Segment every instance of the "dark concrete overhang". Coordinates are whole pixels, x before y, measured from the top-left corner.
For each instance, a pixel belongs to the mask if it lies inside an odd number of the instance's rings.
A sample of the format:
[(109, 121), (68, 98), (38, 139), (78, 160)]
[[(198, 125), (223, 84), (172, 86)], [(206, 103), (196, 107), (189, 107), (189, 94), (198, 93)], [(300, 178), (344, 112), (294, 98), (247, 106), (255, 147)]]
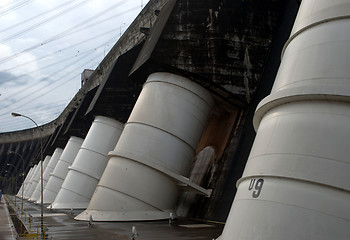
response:
[(249, 104), (254, 96), (268, 55), (274, 32), (281, 14), (282, 2), (277, 0), (259, 1), (254, 0), (238, 1), (226, 0), (218, 2), (212, 1), (170, 0), (164, 8), (162, 8), (157, 19), (147, 35), (145, 43), (130, 73), (130, 77), (138, 79), (157, 71), (167, 71), (179, 74), (189, 78), (210, 90), (213, 94), (242, 109)]
[(129, 116), (141, 90), (143, 82), (129, 79), (129, 72), (144, 43), (142, 42), (125, 53), (119, 56), (109, 74), (106, 74), (93, 97), (85, 114), (87, 116), (94, 115), (92, 116), (100, 115), (113, 118), (121, 122), (125, 122)]

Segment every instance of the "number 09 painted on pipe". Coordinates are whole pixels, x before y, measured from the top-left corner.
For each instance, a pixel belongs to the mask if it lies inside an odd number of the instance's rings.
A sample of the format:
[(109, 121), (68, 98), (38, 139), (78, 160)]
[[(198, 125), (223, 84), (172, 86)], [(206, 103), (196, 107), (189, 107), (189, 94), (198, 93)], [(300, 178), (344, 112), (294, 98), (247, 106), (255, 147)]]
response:
[(253, 198), (258, 198), (260, 196), (264, 182), (264, 179), (251, 179), (248, 189), (249, 191), (253, 190), (252, 195)]

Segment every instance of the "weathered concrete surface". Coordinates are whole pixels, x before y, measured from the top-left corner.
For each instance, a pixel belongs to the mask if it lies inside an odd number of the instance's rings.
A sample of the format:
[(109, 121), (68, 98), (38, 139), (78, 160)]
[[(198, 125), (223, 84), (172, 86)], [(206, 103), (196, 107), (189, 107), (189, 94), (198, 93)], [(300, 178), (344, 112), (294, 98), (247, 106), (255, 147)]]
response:
[[(141, 53), (134, 69), (139, 68), (143, 72), (166, 68), (181, 72), (182, 74), (192, 76), (193, 79), (208, 87), (219, 95), (227, 100), (234, 98), (233, 102), (242, 106), (250, 102), (258, 86), (270, 49), (273, 37), (281, 16), (281, 11), (285, 6), (285, 2), (277, 0), (246, 0), (242, 1), (222, 0), (218, 1), (208, 0), (204, 1), (182, 0), (169, 1), (169, 5), (174, 6), (169, 10), (162, 10), (154, 26), (150, 30), (150, 34)], [(163, 15), (163, 11), (171, 11), (170, 15)]]

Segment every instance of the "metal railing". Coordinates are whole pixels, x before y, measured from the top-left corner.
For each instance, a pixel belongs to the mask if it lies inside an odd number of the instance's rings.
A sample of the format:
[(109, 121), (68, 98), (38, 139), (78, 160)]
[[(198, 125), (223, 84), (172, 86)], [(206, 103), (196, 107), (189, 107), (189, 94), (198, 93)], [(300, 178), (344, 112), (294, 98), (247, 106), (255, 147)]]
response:
[[(19, 206), (15, 205), (13, 199), (7, 195), (6, 194), (5, 199), (11, 209), (12, 210), (10, 214), (11, 218), (15, 216), (22, 225), (23, 232), (18, 232), (16, 227), (17, 239), (28, 239), (32, 240), (47, 239), (47, 235), (46, 230), (44, 227), (43, 232), (41, 235), (42, 229), (40, 224), (38, 224), (34, 225), (34, 224), (31, 214), (24, 212), (26, 211), (21, 211), (21, 209)], [(19, 224), (18, 222), (15, 224)], [(52, 235), (51, 238), (49, 239), (52, 239)]]

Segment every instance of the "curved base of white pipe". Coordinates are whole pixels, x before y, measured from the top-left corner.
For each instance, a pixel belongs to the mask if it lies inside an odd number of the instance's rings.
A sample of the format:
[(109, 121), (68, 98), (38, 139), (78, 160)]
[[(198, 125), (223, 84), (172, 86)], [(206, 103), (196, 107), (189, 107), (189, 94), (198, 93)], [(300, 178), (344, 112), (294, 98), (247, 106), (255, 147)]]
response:
[[(44, 193), (43, 204), (51, 204), (54, 200), (57, 194), (57, 193), (54, 192), (50, 190), (45, 189)], [(40, 204), (41, 202), (41, 197), (34, 203)]]
[(53, 203), (46, 208), (51, 209), (70, 210), (68, 209), (80, 210), (78, 209), (82, 210), (86, 209), (88, 207), (88, 203), (74, 203), (67, 202), (63, 203)]
[(35, 203), (38, 199), (29, 198), (28, 200), (27, 198), (27, 201)]
[(149, 221), (162, 220), (169, 219), (170, 213), (171, 213), (175, 212), (171, 210), (155, 211), (101, 211), (87, 210), (85, 211), (74, 218), (75, 220), (88, 221), (89, 221), (91, 215), (93, 221)]
[[(61, 188), (60, 193), (62, 194), (57, 196), (55, 200), (48, 208), (57, 209), (85, 209), (87, 208), (90, 201), (90, 199), (69, 190), (70, 189)], [(57, 200), (58, 196), (59, 197), (61, 198)]]

